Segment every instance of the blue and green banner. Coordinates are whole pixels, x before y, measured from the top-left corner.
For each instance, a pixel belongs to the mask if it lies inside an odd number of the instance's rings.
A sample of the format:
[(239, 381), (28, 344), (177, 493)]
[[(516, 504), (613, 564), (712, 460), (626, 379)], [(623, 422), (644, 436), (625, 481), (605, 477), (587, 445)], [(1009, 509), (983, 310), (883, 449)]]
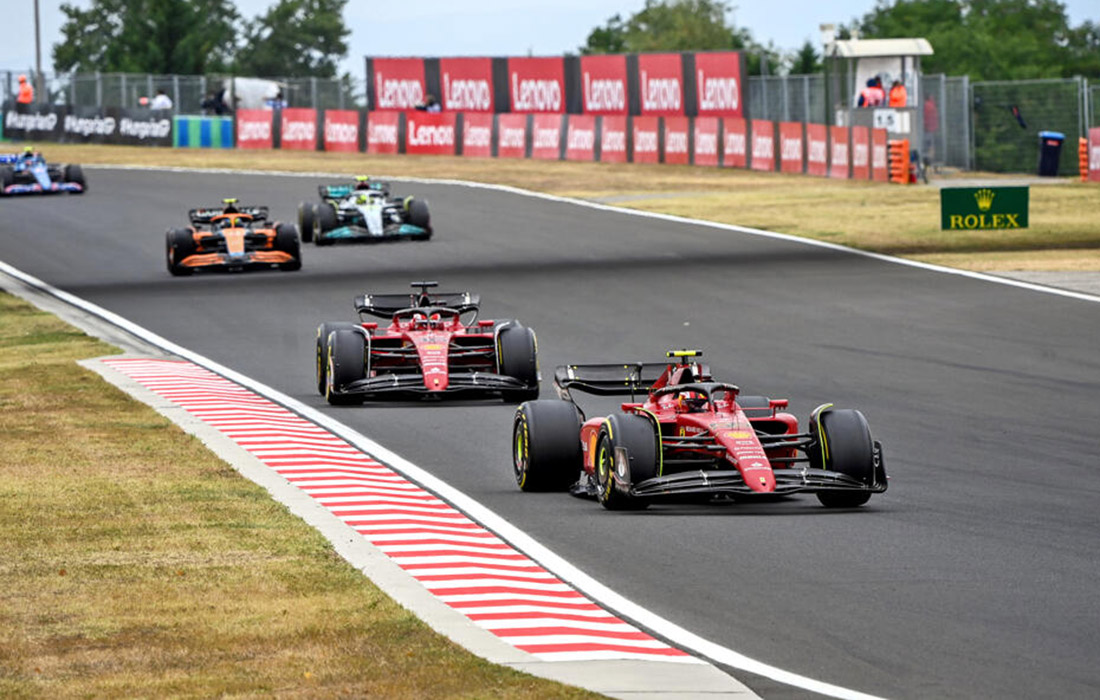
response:
[(233, 118), (228, 116), (180, 115), (174, 117), (175, 124), (173, 146), (179, 148), (213, 148), (230, 149), (234, 148), (233, 125)]

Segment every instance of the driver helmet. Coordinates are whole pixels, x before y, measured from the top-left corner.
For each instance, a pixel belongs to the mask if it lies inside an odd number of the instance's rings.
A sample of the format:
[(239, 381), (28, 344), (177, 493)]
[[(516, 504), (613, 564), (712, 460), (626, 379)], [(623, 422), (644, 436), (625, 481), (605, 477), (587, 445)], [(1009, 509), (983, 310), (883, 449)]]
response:
[(681, 392), (677, 397), (677, 410), (680, 412), (699, 412), (705, 410), (707, 405), (707, 399), (705, 395), (700, 392), (689, 391), (687, 392)]
[(356, 198), (356, 204), (364, 204), (368, 203), (369, 199), (368, 195), (364, 194), (359, 194)]
[(237, 198), (227, 198), (222, 200), (225, 206), (223, 212), (227, 214), (232, 213), (239, 213), (239, 209), (235, 206), (237, 202)]
[(23, 152), (23, 157), (28, 159), (33, 158), (35, 154), (33, 146), (25, 146)]
[(356, 181), (355, 190), (368, 190), (372, 188), (369, 176), (364, 175), (360, 175), (355, 177)]

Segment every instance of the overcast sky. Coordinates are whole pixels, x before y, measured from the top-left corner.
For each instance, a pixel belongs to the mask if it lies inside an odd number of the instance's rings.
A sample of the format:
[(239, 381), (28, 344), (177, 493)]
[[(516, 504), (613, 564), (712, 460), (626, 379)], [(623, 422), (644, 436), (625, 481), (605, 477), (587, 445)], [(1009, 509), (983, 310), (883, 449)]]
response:
[[(349, 53), (341, 68), (357, 76), (363, 76), (365, 55), (447, 56), (452, 55), (555, 55), (578, 50), (591, 30), (618, 12), (625, 18), (644, 7), (644, 0), (349, 0), (344, 14), (350, 30)], [(875, 0), (740, 0), (731, 15), (735, 25), (747, 27), (757, 41), (791, 52), (808, 39), (820, 47), (820, 23), (847, 23), (873, 10)], [(9, 18), (0, 47), (0, 69), (23, 70), (33, 68), (35, 60), (33, 0), (1, 0)], [(58, 1), (40, 0), (43, 70), (52, 71), (52, 46), (61, 40), (60, 28), (64, 18)], [(1065, 2), (1073, 26), (1088, 20), (1100, 23), (1100, 3), (1095, 0), (1069, 0)], [(274, 0), (235, 0), (241, 15), (250, 18), (262, 13)], [(87, 8), (91, 0), (68, 0), (72, 4)]]

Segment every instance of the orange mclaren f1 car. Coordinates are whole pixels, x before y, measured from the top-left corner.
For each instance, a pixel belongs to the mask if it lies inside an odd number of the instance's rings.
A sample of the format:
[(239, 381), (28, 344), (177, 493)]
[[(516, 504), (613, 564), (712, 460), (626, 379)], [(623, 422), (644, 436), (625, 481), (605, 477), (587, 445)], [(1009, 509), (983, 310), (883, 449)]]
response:
[(224, 199), (222, 208), (202, 208), (189, 210), (190, 227), (169, 229), (166, 234), (167, 267), (170, 273), (177, 276), (189, 275), (200, 269), (235, 271), (258, 268), (277, 268), (286, 272), (301, 269), (300, 236), (296, 225), (291, 223), (269, 222), (268, 208), (260, 206), (238, 206), (236, 199)]

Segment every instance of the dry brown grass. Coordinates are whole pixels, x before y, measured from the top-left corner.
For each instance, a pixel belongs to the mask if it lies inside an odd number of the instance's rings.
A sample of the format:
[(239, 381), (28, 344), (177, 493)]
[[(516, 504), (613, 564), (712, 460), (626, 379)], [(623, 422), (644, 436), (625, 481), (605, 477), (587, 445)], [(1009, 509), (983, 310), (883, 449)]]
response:
[(225, 151), (59, 144), (48, 147), (50, 159), (87, 163), (354, 173), (358, 172), (469, 180), (510, 185), (555, 194), (592, 199), (606, 199), (621, 206), (719, 221), (825, 240), (867, 250), (924, 260), (941, 255), (954, 266), (979, 270), (1100, 270), (1096, 251), (1100, 251), (1100, 187), (1068, 179), (1031, 188), (1030, 228), (1015, 231), (947, 232), (940, 230), (939, 192), (936, 188), (834, 180), (751, 171), (681, 166), (624, 164), (277, 151)]
[(167, 420), (73, 363), (75, 359), (110, 354), (114, 349), (5, 294), (0, 294), (0, 538), (0, 697), (125, 697), (277, 695), (287, 697), (379, 696), (389, 698), (596, 697), (484, 662), (439, 636), (383, 594), (334, 552), (321, 536)]

